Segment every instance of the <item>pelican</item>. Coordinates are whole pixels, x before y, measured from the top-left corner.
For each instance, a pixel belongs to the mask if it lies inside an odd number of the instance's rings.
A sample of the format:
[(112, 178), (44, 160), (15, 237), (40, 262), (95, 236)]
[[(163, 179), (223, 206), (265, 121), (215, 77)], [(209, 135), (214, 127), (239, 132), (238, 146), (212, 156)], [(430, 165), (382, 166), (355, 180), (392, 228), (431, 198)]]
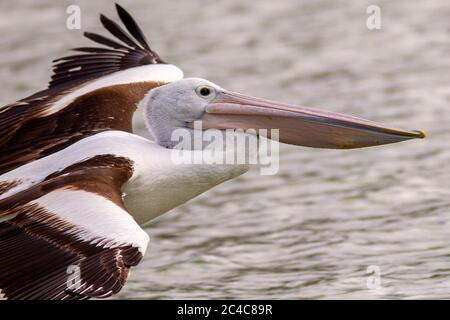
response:
[[(201, 132), (212, 129), (222, 132), (232, 129), (279, 129), (279, 142), (300, 146), (343, 149), (367, 147), (426, 137), (423, 131), (405, 130), (346, 115), (266, 100), (231, 92), (207, 80), (199, 78), (184, 78), (180, 69), (164, 62), (149, 46), (137, 24), (122, 7), (116, 7), (129, 35), (117, 24), (102, 15), (100, 19), (106, 28), (124, 44), (87, 32), (89, 38), (113, 49), (84, 47), (76, 49), (85, 53), (56, 60), (55, 73), (48, 89), (0, 109), (0, 299), (76, 299), (103, 298), (118, 293), (126, 282), (131, 268), (141, 261), (147, 249), (149, 238), (141, 226), (158, 216), (184, 203), (219, 184), (243, 174), (251, 168), (250, 164), (206, 163), (175, 163), (173, 156), (178, 144), (173, 139), (173, 132), (178, 129), (193, 135), (199, 131), (194, 124), (199, 121), (203, 124)], [(132, 134), (132, 119), (137, 104), (154, 141)], [(206, 152), (207, 144), (193, 144), (182, 153), (195, 155)], [(239, 130), (236, 135), (249, 135)], [(231, 152), (224, 147), (223, 153)]]

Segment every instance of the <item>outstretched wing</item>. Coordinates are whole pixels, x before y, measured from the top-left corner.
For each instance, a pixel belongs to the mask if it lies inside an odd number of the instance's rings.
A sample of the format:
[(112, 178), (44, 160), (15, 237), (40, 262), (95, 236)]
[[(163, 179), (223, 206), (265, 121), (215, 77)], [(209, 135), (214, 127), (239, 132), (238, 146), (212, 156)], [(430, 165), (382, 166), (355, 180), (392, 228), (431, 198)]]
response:
[[(51, 175), (40, 183), (0, 200), (0, 298), (7, 299), (84, 299), (92, 297), (106, 297), (116, 293), (122, 288), (128, 276), (130, 268), (138, 264), (144, 255), (148, 242), (148, 236), (128, 213), (124, 207), (122, 200), (121, 187), (132, 175), (133, 165), (128, 159), (110, 155), (102, 155), (83, 161)], [(0, 196), (21, 183), (13, 180), (10, 184), (5, 182), (0, 184)]]
[(95, 33), (85, 32), (84, 35), (89, 39), (97, 43), (108, 47), (83, 47), (72, 49), (83, 53), (64, 57), (54, 60), (53, 73), (49, 86), (51, 88), (62, 84), (83, 82), (122, 70), (144, 65), (165, 63), (155, 51), (151, 50), (144, 34), (129, 13), (116, 3), (116, 9), (121, 20), (129, 34), (119, 25), (102, 14), (100, 20), (102, 25), (120, 42)]
[(131, 16), (120, 6), (116, 5), (119, 16), (128, 33), (116, 23), (102, 15), (100, 19), (103, 25), (117, 40), (113, 40), (99, 34), (85, 33), (86, 37), (107, 47), (85, 47), (74, 49), (80, 53), (55, 60), (54, 73), (47, 89), (17, 102), (0, 108), (0, 174), (64, 148), (85, 137), (108, 129), (132, 132), (132, 118), (137, 104), (149, 90), (166, 83), (181, 79), (183, 75), (182, 71), (175, 66), (164, 63), (157, 53), (151, 50), (143, 33)]

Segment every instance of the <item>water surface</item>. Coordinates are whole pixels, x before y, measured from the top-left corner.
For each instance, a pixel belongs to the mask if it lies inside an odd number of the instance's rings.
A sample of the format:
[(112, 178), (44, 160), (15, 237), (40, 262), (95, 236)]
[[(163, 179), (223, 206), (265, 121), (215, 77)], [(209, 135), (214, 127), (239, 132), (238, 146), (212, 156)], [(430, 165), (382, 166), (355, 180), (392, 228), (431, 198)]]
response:
[[(150, 248), (144, 261), (135, 269), (119, 298), (171, 299), (230, 298), (244, 299), (285, 298), (293, 299), (368, 298), (450, 298), (450, 32), (450, 5), (447, 0), (425, 1), (376, 1), (382, 10), (382, 30), (370, 31), (366, 28), (366, 8), (372, 1), (317, 0), (255, 1), (152, 1), (137, 0), (120, 2), (134, 14), (150, 38), (153, 47), (167, 60), (181, 67), (187, 76), (204, 77), (232, 90), (273, 99), (345, 112), (402, 127), (425, 129), (430, 139), (368, 149), (348, 151), (319, 150), (282, 146), (279, 175), (262, 177), (256, 170), (217, 188), (157, 219), (146, 228), (151, 238)], [(115, 17), (112, 1), (29, 1), (0, 2), (0, 101), (3, 105), (43, 88), (49, 76), (50, 60), (67, 53), (68, 48), (87, 44), (79, 30), (66, 30), (66, 6), (79, 3), (82, 10), (82, 29), (101, 31), (97, 13), (102, 12)], [(381, 270), (381, 289), (367, 289), (369, 265)]]

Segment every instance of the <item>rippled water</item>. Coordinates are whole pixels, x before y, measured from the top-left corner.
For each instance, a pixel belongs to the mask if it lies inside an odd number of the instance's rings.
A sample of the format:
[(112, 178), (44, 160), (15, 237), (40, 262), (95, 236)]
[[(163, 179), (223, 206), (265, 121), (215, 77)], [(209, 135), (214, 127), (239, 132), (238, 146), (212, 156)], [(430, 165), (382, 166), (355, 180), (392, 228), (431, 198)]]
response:
[[(157, 50), (167, 60), (179, 65), (187, 75), (204, 77), (232, 90), (273, 99), (321, 107), (362, 116), (407, 128), (420, 128), (428, 131), (430, 139), (355, 151), (331, 151), (283, 146), (279, 175), (262, 177), (256, 170), (223, 185), (152, 222), (146, 229), (151, 237), (150, 249), (144, 261), (133, 273), (119, 298), (294, 298), (450, 298), (450, 125), (450, 4), (446, 1), (376, 1), (382, 11), (382, 30), (370, 31), (365, 27), (367, 6), (375, 1), (357, 0), (276, 1), (151, 1), (138, 0), (120, 2), (137, 16)], [(0, 46), (0, 102), (7, 103), (43, 88), (49, 76), (50, 60), (66, 53), (66, 49), (88, 43), (81, 38), (81, 31), (70, 31), (65, 28), (66, 6), (73, 3), (81, 4), (83, 29), (100, 30), (96, 15), (100, 12), (115, 16), (112, 3), (108, 1), (38, 1), (23, 1), (0, 2), (0, 28), (2, 35)], [(369, 265), (381, 270), (381, 289), (367, 289)]]

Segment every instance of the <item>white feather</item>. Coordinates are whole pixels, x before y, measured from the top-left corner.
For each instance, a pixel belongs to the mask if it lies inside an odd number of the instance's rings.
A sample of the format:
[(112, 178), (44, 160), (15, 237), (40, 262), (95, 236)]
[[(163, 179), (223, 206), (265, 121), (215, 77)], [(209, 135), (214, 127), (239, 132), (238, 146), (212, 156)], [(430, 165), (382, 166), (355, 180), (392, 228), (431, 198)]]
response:
[(107, 131), (86, 138), (79, 141), (65, 149), (38, 160), (26, 164), (0, 176), (0, 182), (21, 181), (21, 183), (0, 195), (0, 200), (8, 197), (16, 193), (27, 189), (33, 185), (42, 181), (48, 176), (78, 162), (88, 159), (97, 155), (108, 154), (123, 156), (130, 158), (136, 155), (139, 144), (146, 144), (147, 140), (138, 136), (128, 133), (120, 131)]
[[(49, 212), (56, 215), (63, 220), (75, 225), (84, 232), (75, 235), (84, 241), (107, 248), (112, 248), (124, 245), (132, 245), (138, 248), (143, 255), (145, 253), (149, 239), (147, 233), (142, 230), (131, 216), (124, 210), (111, 201), (101, 196), (86, 191), (78, 190), (60, 189), (49, 193), (30, 203), (35, 204)], [(99, 238), (110, 240), (98, 243)]]
[(42, 116), (48, 116), (61, 110), (71, 103), (77, 98), (85, 94), (101, 88), (115, 85), (148, 81), (156, 81), (164, 83), (172, 82), (183, 78), (183, 72), (176, 66), (168, 64), (152, 64), (128, 69), (116, 72), (110, 75), (105, 76), (84, 85), (54, 102), (46, 109)]

